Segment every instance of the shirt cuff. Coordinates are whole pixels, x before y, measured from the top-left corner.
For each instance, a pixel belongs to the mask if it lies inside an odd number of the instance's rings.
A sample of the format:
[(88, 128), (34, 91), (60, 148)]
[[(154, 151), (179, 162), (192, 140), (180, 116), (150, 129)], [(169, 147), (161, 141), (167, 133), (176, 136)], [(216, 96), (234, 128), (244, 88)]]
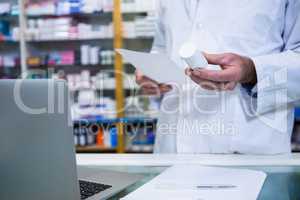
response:
[(260, 56), (252, 58), (255, 65), (256, 72), (257, 76), (257, 86), (251, 89), (252, 98), (256, 98), (256, 113), (261, 114), (272, 111), (285, 104), (287, 95), (287, 87), (286, 83), (287, 77), (287, 73), (286, 68), (282, 66), (274, 65), (274, 60), (279, 56), (273, 55), (266, 55), (264, 56)]
[(252, 84), (241, 84), (241, 89), (245, 90), (246, 94), (251, 97), (253, 98), (257, 98), (257, 90), (256, 85)]

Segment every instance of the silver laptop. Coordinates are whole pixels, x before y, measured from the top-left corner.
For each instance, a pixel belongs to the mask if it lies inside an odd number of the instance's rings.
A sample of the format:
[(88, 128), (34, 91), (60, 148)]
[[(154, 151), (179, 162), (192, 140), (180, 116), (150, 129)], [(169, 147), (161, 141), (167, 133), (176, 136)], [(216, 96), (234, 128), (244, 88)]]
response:
[(107, 199), (141, 179), (141, 175), (103, 171), (87, 168), (76, 168), (75, 151), (73, 140), (72, 125), (69, 119), (68, 92), (65, 81), (35, 80), (0, 80), (0, 200), (77, 200), (81, 199), (94, 200), (98, 200)]

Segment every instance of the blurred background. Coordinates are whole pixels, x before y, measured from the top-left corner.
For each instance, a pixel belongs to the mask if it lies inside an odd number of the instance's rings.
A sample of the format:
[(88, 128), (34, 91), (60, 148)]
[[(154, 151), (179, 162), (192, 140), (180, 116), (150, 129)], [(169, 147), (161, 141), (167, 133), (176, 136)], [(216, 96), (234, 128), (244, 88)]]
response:
[[(157, 117), (160, 101), (159, 97), (143, 95), (135, 82), (134, 69), (129, 63), (123, 63), (121, 57), (114, 52), (115, 47), (148, 52), (151, 48), (155, 31), (155, 16), (156, 0), (8, 0), (0, 0), (0, 79), (26, 78), (31, 79), (65, 79), (68, 83), (71, 94), (71, 107), (74, 130), (74, 142), (77, 152), (84, 153), (152, 153), (155, 137)], [(293, 151), (300, 151), (300, 110), (296, 110), (293, 140)]]

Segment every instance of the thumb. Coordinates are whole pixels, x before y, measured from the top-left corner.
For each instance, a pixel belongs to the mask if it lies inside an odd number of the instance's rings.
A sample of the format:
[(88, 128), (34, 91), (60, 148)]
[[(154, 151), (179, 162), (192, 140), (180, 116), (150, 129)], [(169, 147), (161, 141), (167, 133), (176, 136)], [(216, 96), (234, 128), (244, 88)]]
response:
[(216, 65), (223, 65), (223, 59), (225, 55), (223, 54), (213, 54), (203, 53), (204, 56), (207, 60), (209, 64)]

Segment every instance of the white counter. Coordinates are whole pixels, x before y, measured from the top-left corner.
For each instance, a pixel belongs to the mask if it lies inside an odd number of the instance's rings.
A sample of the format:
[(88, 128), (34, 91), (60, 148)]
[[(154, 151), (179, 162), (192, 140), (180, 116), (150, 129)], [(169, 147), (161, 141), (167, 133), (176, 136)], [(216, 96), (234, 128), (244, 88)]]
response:
[(176, 164), (198, 164), (202, 165), (225, 166), (300, 166), (300, 154), (282, 155), (270, 156), (236, 155), (165, 155), (143, 154), (81, 154), (77, 154), (77, 164), (85, 166), (170, 166)]

